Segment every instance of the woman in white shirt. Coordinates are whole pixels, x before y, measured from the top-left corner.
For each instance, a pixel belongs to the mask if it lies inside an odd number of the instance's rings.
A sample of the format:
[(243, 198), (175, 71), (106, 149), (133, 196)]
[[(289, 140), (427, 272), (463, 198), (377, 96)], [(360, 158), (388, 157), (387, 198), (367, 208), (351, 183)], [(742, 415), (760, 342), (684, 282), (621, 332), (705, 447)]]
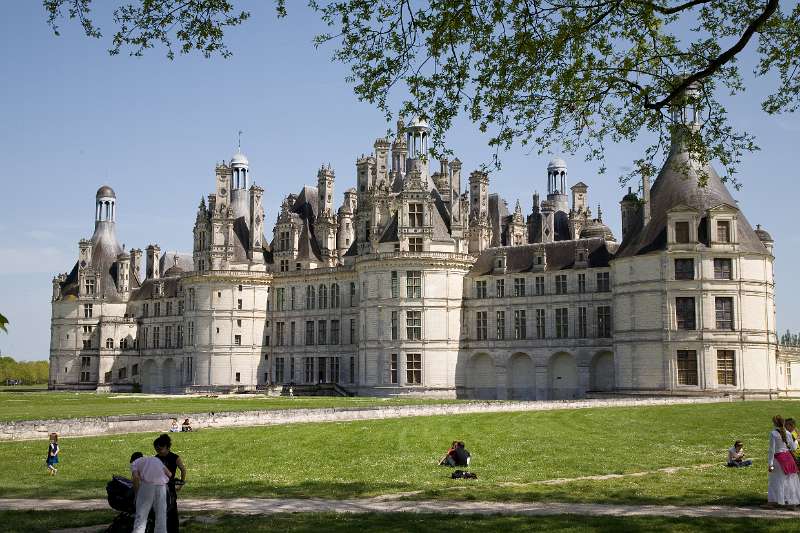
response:
[(774, 428), (770, 434), (768, 462), (769, 467), (768, 490), (768, 503), (775, 505), (800, 505), (800, 479), (798, 475), (798, 470), (791, 452), (797, 448), (798, 444), (790, 433), (784, 428), (784, 419), (777, 414), (773, 419)]

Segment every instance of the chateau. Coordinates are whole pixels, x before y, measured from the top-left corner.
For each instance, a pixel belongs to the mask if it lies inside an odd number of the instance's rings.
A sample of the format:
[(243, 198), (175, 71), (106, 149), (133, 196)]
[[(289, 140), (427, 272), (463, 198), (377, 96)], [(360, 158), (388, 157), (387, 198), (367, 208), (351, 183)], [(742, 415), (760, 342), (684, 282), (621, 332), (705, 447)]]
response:
[[(478, 170), (462, 176), (462, 161), (441, 160), (433, 173), (426, 156), (430, 131), (424, 119), (398, 125), (395, 139), (376, 139), (372, 154), (356, 160), (356, 186), (345, 191), (342, 206), (334, 207), (335, 173), (328, 165), (318, 169), (317, 182), (283, 198), (270, 241), (265, 237), (264, 190), (252, 183), (248, 159), (240, 152), (215, 168), (214, 191), (200, 202), (194, 224), (192, 253), (162, 252), (157, 244), (125, 251), (116, 238), (117, 197), (108, 185), (97, 190), (94, 235), (79, 241), (77, 261), (71, 271), (53, 279), (50, 388), (165, 392), (271, 390), (325, 384), (338, 393), (513, 399), (571, 399), (599, 393), (617, 393), (773, 396), (790, 394), (800, 361), (778, 353), (775, 318), (772, 237), (760, 227), (753, 229), (712, 167), (698, 169), (678, 138), (656, 180), (621, 198), (622, 227), (619, 240), (590, 207), (587, 184), (571, 182), (565, 162), (557, 157), (547, 165), (547, 198), (534, 194), (532, 212), (524, 215), (518, 201), (512, 211), (500, 196), (490, 193), (488, 175)], [(697, 185), (702, 171), (708, 179), (704, 188)]]

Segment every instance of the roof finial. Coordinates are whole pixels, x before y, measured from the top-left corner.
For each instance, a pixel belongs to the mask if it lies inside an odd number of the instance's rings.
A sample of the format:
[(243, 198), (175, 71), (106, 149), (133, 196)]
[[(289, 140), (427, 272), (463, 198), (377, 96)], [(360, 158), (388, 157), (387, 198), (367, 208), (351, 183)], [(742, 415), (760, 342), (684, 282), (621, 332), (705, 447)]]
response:
[(601, 206), (602, 205), (598, 204), (598, 222), (602, 222), (602, 211)]
[(238, 152), (241, 153), (241, 136), (243, 132), (244, 131), (240, 130), (238, 132)]

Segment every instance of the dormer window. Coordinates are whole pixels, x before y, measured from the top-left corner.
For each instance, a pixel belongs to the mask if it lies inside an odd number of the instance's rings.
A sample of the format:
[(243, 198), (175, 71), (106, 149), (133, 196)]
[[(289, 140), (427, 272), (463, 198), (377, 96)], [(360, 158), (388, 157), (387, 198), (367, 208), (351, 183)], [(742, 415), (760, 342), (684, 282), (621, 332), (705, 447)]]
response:
[(420, 203), (410, 203), (408, 212), (409, 226), (412, 227), (423, 227), (423, 205)]
[(731, 242), (730, 221), (718, 221), (717, 224), (716, 240), (720, 243), (727, 243)]
[(688, 221), (679, 221), (675, 223), (675, 243), (687, 243), (691, 242), (690, 233), (690, 226)]

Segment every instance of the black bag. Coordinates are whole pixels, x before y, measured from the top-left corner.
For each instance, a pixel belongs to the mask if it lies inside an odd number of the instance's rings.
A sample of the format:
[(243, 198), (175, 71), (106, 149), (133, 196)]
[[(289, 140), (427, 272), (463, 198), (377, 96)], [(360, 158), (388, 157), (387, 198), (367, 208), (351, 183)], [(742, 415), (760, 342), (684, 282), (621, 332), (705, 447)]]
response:
[(455, 470), (450, 477), (453, 479), (477, 479), (477, 475), (473, 473), (465, 471), (459, 470)]
[(122, 512), (133, 514), (135, 513), (135, 495), (132, 481), (122, 476), (113, 475), (112, 480), (108, 482), (106, 487), (108, 503), (112, 509)]

